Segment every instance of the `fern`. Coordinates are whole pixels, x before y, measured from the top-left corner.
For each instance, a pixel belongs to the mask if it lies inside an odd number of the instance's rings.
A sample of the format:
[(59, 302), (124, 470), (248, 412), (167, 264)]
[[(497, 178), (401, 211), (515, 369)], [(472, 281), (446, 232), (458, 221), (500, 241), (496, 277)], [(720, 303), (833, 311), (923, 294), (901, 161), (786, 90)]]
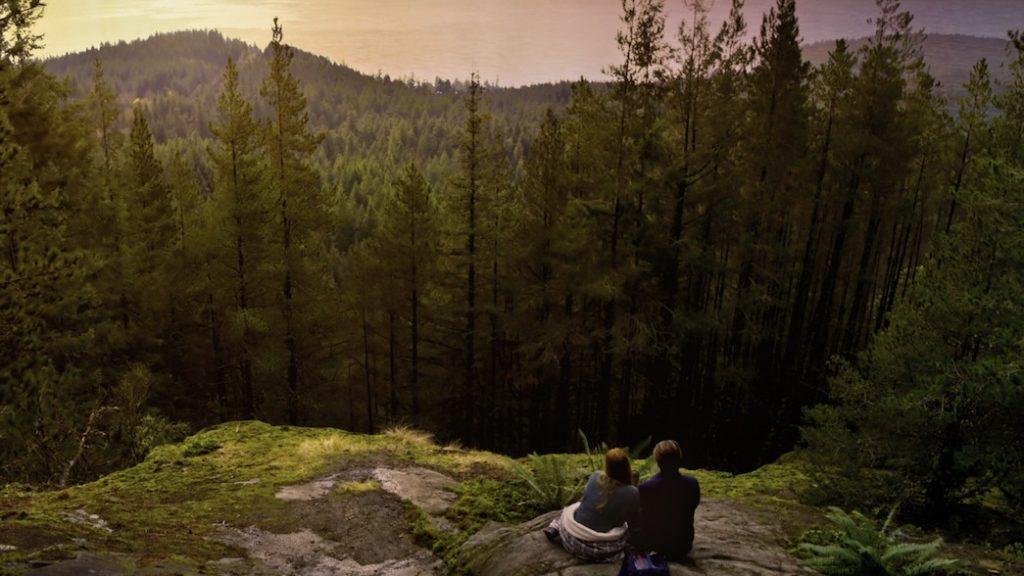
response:
[[(651, 443), (651, 438), (647, 437), (626, 450), (631, 462), (632, 470), (638, 474), (641, 479), (649, 478), (653, 469), (653, 463), (650, 458), (641, 458), (640, 455), (646, 453)], [(592, 447), (587, 436), (581, 429), (577, 431), (589, 462), (591, 470), (601, 470), (603, 466), (603, 454), (609, 450), (609, 444), (601, 442)]]
[(808, 555), (805, 565), (827, 576), (936, 576), (950, 573), (957, 565), (957, 560), (937, 558), (942, 543), (941, 539), (926, 543), (898, 543), (887, 531), (895, 513), (895, 508), (889, 515), (882, 529), (878, 529), (871, 520), (856, 512), (848, 514), (837, 508), (832, 508), (827, 517), (838, 529), (839, 534), (837, 543), (826, 545), (804, 543), (799, 548)]
[(513, 468), (517, 475), (529, 486), (531, 496), (526, 503), (545, 511), (559, 509), (575, 501), (581, 496), (586, 479), (584, 475), (581, 480), (580, 470), (565, 458), (555, 455), (543, 455), (531, 454), (527, 459), (528, 465), (516, 463)]

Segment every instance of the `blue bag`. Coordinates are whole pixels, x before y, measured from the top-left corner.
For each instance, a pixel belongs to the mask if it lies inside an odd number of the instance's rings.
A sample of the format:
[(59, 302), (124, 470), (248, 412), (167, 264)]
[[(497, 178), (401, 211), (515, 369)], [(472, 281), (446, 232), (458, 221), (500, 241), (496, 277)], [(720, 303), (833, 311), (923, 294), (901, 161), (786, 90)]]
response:
[(618, 576), (670, 576), (670, 572), (668, 564), (662, 557), (656, 554), (643, 554), (632, 552), (627, 552), (624, 557), (622, 566)]

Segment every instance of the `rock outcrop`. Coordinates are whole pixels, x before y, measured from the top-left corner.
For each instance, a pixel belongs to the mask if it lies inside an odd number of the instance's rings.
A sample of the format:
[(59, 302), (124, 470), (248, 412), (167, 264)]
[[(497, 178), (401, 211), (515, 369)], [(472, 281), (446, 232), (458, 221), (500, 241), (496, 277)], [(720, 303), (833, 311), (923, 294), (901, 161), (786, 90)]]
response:
[[(684, 564), (672, 564), (671, 571), (674, 576), (777, 576), (799, 574), (805, 572), (785, 550), (778, 529), (742, 506), (723, 500), (707, 500), (699, 507), (696, 520), (697, 534), (690, 560)], [(567, 554), (561, 547), (548, 541), (542, 531), (558, 513), (553, 512), (516, 526), (488, 524), (461, 547), (465, 565), (471, 573), (477, 576), (617, 576), (619, 564), (588, 564)]]

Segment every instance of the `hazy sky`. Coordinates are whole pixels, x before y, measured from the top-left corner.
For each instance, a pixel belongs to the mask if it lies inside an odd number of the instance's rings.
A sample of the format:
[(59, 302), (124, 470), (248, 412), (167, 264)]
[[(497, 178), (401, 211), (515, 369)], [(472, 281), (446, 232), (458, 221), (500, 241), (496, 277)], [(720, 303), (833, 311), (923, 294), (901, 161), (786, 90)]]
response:
[[(261, 46), (269, 42), (272, 17), (280, 16), (288, 43), (369, 73), (380, 71), (394, 76), (423, 78), (466, 78), (471, 70), (479, 70), (484, 78), (507, 85), (600, 76), (604, 66), (616, 60), (614, 35), (618, 26), (619, 0), (50, 0), (39, 29), (46, 34), (46, 56), (79, 50), (107, 41), (130, 40), (155, 33), (186, 29), (213, 29)], [(1004, 36), (1009, 27), (1024, 28), (1024, 0), (905, 0), (903, 4), (917, 15), (916, 23), (934, 33), (957, 33), (984, 36)], [(866, 35), (872, 28), (866, 21), (874, 14), (874, 0), (797, 0), (805, 42)], [(765, 8), (775, 0), (747, 0), (748, 20), (756, 26)], [(666, 0), (672, 33), (684, 11), (682, 0)], [(715, 0), (713, 14), (717, 17), (726, 12), (730, 0)]]

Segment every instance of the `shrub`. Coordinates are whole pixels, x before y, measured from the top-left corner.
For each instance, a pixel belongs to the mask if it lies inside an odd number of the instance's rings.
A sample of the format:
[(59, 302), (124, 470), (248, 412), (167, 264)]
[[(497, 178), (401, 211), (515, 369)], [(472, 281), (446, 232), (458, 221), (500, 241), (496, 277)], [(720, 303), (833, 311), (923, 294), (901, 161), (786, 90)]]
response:
[(135, 429), (133, 437), (135, 443), (134, 450), (142, 459), (154, 448), (161, 445), (173, 443), (181, 441), (189, 432), (189, 427), (187, 423), (173, 422), (161, 416), (149, 414), (142, 417)]
[(919, 576), (948, 574), (958, 565), (956, 560), (936, 557), (943, 542), (939, 539), (925, 543), (898, 543), (888, 530), (893, 514), (889, 516), (882, 528), (878, 529), (870, 519), (856, 512), (848, 514), (837, 508), (832, 508), (827, 517), (836, 528), (835, 543), (823, 544), (807, 542), (801, 544), (800, 550), (806, 554), (805, 564), (823, 574), (831, 576)]
[(217, 450), (221, 447), (220, 443), (210, 438), (195, 438), (185, 445), (183, 452), (183, 456), (188, 457), (194, 457), (199, 456), (213, 452)]

